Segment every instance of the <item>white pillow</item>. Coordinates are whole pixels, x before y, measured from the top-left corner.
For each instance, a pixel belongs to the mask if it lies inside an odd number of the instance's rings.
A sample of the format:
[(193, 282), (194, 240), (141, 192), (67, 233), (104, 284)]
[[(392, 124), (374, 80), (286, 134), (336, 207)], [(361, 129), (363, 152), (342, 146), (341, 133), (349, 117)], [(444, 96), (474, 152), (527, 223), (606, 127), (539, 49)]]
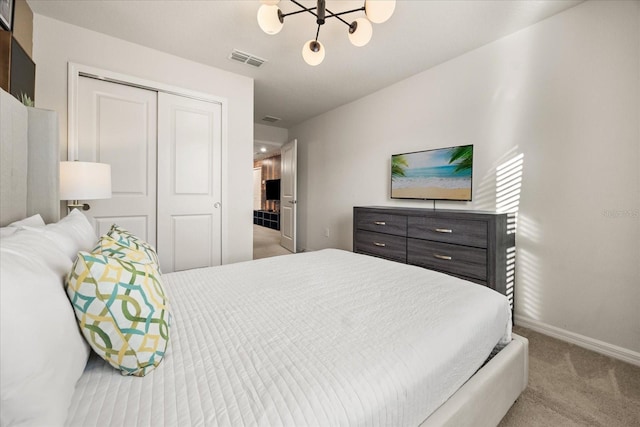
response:
[(45, 226), (45, 223), (39, 213), (30, 217), (12, 223), (5, 227), (0, 228), (0, 238), (8, 237), (18, 231), (22, 226), (39, 227)]
[(32, 226), (36, 227), (45, 225), (45, 223), (40, 214), (36, 214), (34, 215), (29, 217), (18, 221), (16, 221), (8, 225), (8, 227)]
[(0, 425), (7, 426), (16, 424), (33, 425), (64, 425), (75, 386), (85, 367), (89, 354), (89, 349), (78, 328), (73, 309), (63, 288), (63, 281), (72, 264), (68, 256), (50, 239), (41, 232), (30, 230), (23, 230), (0, 241)]
[(41, 232), (48, 238), (54, 241), (63, 251), (69, 258), (71, 262), (75, 261), (78, 252), (83, 251), (91, 251), (96, 244), (97, 240), (96, 234), (92, 226), (85, 216), (79, 210), (75, 209), (65, 217), (56, 223), (46, 225), (45, 227), (21, 227), (24, 229)]
[(0, 230), (0, 239), (3, 238), (7, 237), (13, 234), (18, 230), (16, 229), (18, 228), (6, 226), (8, 227), (1, 227)]

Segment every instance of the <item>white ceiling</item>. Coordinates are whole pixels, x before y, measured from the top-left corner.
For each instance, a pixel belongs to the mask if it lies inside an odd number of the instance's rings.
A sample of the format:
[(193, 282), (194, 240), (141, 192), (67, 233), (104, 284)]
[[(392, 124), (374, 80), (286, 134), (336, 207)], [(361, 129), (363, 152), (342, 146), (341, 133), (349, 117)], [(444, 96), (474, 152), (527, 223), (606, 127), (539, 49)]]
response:
[[(347, 26), (332, 17), (321, 29), (319, 39), (325, 45), (326, 57), (323, 63), (315, 67), (308, 66), (301, 57), (302, 44), (316, 35), (315, 18), (307, 13), (286, 17), (283, 30), (278, 35), (267, 35), (260, 30), (256, 17), (260, 2), (256, 0), (27, 0), (34, 13), (43, 15), (255, 79), (255, 122), (288, 128), (315, 116), (352, 101), (523, 28), (578, 4), (583, 0), (499, 0), (495, 1), (475, 0), (398, 0), (394, 15), (384, 24), (374, 24), (372, 40), (366, 47), (356, 48), (347, 39)], [(228, 56), (234, 48), (256, 55), (268, 61), (260, 69), (229, 60)], [(335, 13), (361, 7), (364, 1), (327, 0), (327, 8)], [(296, 10), (296, 6), (287, 0), (282, 0), (279, 6), (285, 13)], [(260, 120), (267, 115), (283, 118), (280, 122), (270, 124)], [(363, 15), (362, 11), (345, 17), (349, 22)], [(303, 5), (314, 6), (314, 1), (302, 0)]]

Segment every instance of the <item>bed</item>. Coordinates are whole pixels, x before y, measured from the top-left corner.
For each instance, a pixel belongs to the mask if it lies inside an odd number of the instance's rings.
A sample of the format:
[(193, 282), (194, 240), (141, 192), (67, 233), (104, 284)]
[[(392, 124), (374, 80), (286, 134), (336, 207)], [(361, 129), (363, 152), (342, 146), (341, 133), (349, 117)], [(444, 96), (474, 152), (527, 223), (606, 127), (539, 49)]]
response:
[[(53, 239), (36, 240), (46, 233), (72, 234), (85, 227), (77, 214), (43, 227), (15, 226), (21, 235), (0, 240), (3, 279), (0, 285), (2, 308), (2, 425), (33, 425), (46, 420), (51, 424), (76, 425), (291, 425), (392, 425), (397, 426), (496, 425), (526, 386), (528, 375), (527, 340), (511, 333), (511, 316), (506, 298), (489, 289), (444, 274), (340, 250), (326, 250), (162, 275), (173, 317), (168, 352), (158, 367), (143, 378), (124, 376), (89, 351), (74, 323), (73, 311), (61, 286), (41, 289), (34, 270), (22, 286), (9, 287), (16, 277), (8, 274), (20, 262), (32, 262), (42, 244), (42, 258), (49, 256)], [(15, 158), (27, 158), (29, 153), (4, 156), (24, 149), (39, 152), (38, 144), (18, 144), (15, 136), (6, 137), (7, 119), (23, 108), (2, 93), (0, 108), (3, 153), (2, 174), (1, 226), (37, 213), (50, 217), (47, 206), (57, 205), (56, 183), (47, 187), (48, 202), (36, 208), (28, 208), (30, 195), (36, 194), (42, 203), (43, 192), (29, 192), (21, 182), (58, 171), (57, 157), (33, 168), (22, 168)], [(25, 311), (14, 309), (10, 323), (5, 314), (27, 297), (52, 320), (35, 324), (44, 330), (37, 340), (21, 338), (15, 331), (33, 320), (33, 313), (18, 322), (13, 321)], [(76, 235), (59, 255), (60, 261), (49, 275), (59, 280), (78, 248), (92, 246)], [(66, 350), (66, 354), (54, 350), (38, 363), (36, 345), (56, 346)], [(21, 376), (24, 353), (30, 354), (28, 375)], [(42, 387), (24, 385), (38, 376), (45, 378)], [(27, 257), (18, 253), (23, 247), (33, 252)], [(22, 346), (24, 350), (16, 355), (10, 349)]]

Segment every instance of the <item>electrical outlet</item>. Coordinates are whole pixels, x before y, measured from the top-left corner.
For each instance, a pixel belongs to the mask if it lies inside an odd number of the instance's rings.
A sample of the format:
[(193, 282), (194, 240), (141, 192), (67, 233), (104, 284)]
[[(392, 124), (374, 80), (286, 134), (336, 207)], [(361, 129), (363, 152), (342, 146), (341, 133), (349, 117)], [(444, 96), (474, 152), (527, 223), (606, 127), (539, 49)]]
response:
[(329, 228), (325, 228), (324, 234), (326, 238), (329, 238), (330, 236), (330, 230)]

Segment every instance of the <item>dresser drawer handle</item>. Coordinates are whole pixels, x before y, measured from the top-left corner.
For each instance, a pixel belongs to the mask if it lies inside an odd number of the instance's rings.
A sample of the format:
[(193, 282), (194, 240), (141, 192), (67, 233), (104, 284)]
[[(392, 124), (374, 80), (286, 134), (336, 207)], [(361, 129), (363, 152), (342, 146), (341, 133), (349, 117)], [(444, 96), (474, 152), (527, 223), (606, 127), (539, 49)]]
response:
[(382, 225), (382, 226), (386, 225), (386, 222), (382, 221), (374, 221), (374, 224), (377, 225)]
[(450, 256), (435, 254), (433, 254), (434, 257), (438, 259), (445, 260), (452, 260), (452, 257)]
[(437, 228), (433, 230), (440, 233), (451, 233), (454, 231), (451, 229)]
[(375, 242), (373, 242), (374, 245), (380, 247), (385, 247), (386, 245), (385, 243)]

